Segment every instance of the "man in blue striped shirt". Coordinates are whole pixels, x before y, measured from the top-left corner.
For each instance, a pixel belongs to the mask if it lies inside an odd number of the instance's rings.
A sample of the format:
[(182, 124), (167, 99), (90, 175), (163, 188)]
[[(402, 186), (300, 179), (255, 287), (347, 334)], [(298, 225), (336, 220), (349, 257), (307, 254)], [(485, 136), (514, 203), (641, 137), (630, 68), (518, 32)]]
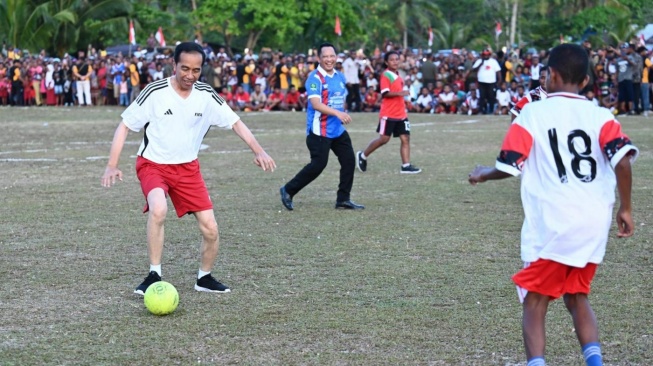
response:
[(308, 75), (305, 85), (308, 97), (307, 110), (307, 135), (306, 142), (312, 160), (291, 180), (284, 186), (280, 188), (281, 200), (286, 209), (294, 210), (292, 197), (319, 176), (327, 165), (330, 149), (334, 152), (341, 164), (339, 188), (337, 192), (336, 209), (361, 209), (365, 207), (351, 201), (350, 194), (353, 184), (355, 164), (355, 158), (351, 140), (344, 126), (351, 122), (351, 116), (344, 112), (347, 93), (345, 77), (334, 69), (337, 57), (335, 46), (328, 43), (322, 43), (318, 49), (319, 66)]

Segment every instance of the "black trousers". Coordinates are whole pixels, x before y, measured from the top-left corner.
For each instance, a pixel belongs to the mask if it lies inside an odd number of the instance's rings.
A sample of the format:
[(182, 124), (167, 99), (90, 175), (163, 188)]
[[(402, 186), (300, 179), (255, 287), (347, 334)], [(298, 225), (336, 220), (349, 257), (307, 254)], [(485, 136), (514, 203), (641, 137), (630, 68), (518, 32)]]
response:
[(492, 83), (483, 83), (479, 82), (478, 86), (480, 97), (480, 107), (481, 111), (485, 114), (489, 114), (493, 113), (494, 109), (495, 102), (496, 96), (494, 88), (496, 84)]
[(291, 180), (285, 186), (288, 195), (293, 196), (318, 177), (327, 166), (330, 149), (336, 155), (341, 166), (340, 173), (340, 181), (337, 193), (337, 201), (346, 201), (350, 199), (350, 193), (353, 185), (355, 165), (355, 156), (351, 140), (346, 130), (342, 135), (336, 138), (330, 138), (318, 136), (311, 133), (306, 138), (306, 144), (310, 153), (311, 161)]
[(347, 88), (348, 94), (346, 98), (347, 110), (350, 112), (354, 111), (359, 112), (361, 111), (361, 107), (360, 84), (347, 84)]

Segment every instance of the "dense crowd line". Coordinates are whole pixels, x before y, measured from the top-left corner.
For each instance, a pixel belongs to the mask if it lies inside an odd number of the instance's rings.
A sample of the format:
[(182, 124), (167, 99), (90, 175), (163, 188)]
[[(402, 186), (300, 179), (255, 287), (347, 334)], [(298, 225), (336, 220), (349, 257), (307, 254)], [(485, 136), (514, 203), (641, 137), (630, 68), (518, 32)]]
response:
[[(479, 53), (467, 49), (432, 51), (401, 49), (389, 43), (367, 56), (360, 50), (339, 52), (336, 69), (345, 75), (348, 90), (347, 111), (374, 112), (380, 108), (379, 78), (384, 69), (383, 54), (390, 50), (400, 51), (399, 73), (410, 95), (405, 98), (407, 111), (418, 113), (506, 114), (518, 100), (542, 84), (548, 56), (548, 51), (530, 52), (518, 49), (507, 52), (486, 50)], [(148, 83), (171, 76), (173, 71), (172, 57), (142, 51), (129, 55), (108, 55), (90, 48), (74, 57), (67, 54), (62, 58), (50, 57), (43, 51), (34, 56), (4, 47), (0, 59), (0, 105), (53, 106), (128, 105)], [(316, 51), (312, 49), (309, 54), (269, 52), (254, 55), (251, 51), (231, 57), (222, 48), (215, 50), (204, 44), (207, 61), (203, 66), (200, 80), (209, 84), (226, 99), (235, 111), (302, 110), (306, 107), (305, 78), (317, 65)], [(651, 53), (644, 47), (625, 42), (617, 48), (609, 46), (594, 48), (587, 41), (584, 46), (590, 56), (589, 83), (582, 93), (596, 104), (611, 109), (614, 113), (649, 114), (651, 95), (649, 75), (653, 64)]]

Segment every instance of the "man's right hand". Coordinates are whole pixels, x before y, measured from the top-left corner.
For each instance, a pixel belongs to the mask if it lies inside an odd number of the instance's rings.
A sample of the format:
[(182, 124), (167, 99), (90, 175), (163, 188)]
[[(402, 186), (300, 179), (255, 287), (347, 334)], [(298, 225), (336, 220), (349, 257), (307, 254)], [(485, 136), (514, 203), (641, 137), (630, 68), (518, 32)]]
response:
[(111, 167), (107, 166), (103, 175), (101, 179), (101, 185), (104, 187), (111, 187), (111, 185), (115, 184), (116, 180), (116, 178), (121, 181), (122, 181), (123, 173), (116, 167)]

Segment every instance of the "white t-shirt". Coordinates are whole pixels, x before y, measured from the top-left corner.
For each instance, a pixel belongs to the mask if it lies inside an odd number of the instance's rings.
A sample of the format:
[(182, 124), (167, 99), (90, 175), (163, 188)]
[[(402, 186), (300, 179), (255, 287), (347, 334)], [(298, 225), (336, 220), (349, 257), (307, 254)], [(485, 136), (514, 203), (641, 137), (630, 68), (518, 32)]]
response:
[(427, 107), (431, 104), (432, 100), (432, 98), (430, 94), (425, 95), (421, 94), (417, 97), (415, 104), (416, 105), (423, 107)]
[(349, 57), (342, 63), (343, 69), (343, 73), (345, 77), (347, 83), (354, 84), (360, 84), (359, 73), (359, 67), (357, 62), (353, 58)]
[(121, 115), (124, 124), (131, 130), (138, 132), (144, 128), (144, 137), (137, 154), (158, 164), (176, 164), (187, 163), (197, 159), (200, 146), (204, 137), (211, 126), (218, 126), (229, 130), (240, 119), (220, 96), (207, 84), (200, 82), (195, 83), (188, 98), (184, 99), (174, 90), (171, 84), (171, 77), (148, 84), (134, 101)]
[(509, 106), (511, 99), (511, 95), (509, 91), (507, 90), (502, 91), (500, 89), (496, 91), (496, 98), (497, 102), (500, 107), (505, 107)]
[(497, 83), (497, 72), (501, 70), (499, 63), (493, 58), (490, 58), (486, 60), (481, 59), (477, 59), (471, 68), (476, 68), (484, 61), (483, 65), (479, 68), (477, 74), (478, 82), (483, 83)]
[(631, 161), (636, 159), (638, 150), (621, 130), (621, 126), (607, 109), (596, 107), (582, 96), (568, 93), (551, 93), (548, 98), (537, 103), (528, 103), (511, 125), (502, 145), (502, 150), (495, 165), (497, 169), (515, 176), (521, 175), (521, 198), (525, 216), (521, 233), (521, 257), (524, 262), (533, 262), (540, 258), (547, 259), (575, 267), (583, 267), (588, 263), (602, 263), (612, 219), (616, 181), (613, 167), (627, 154), (632, 152)]

